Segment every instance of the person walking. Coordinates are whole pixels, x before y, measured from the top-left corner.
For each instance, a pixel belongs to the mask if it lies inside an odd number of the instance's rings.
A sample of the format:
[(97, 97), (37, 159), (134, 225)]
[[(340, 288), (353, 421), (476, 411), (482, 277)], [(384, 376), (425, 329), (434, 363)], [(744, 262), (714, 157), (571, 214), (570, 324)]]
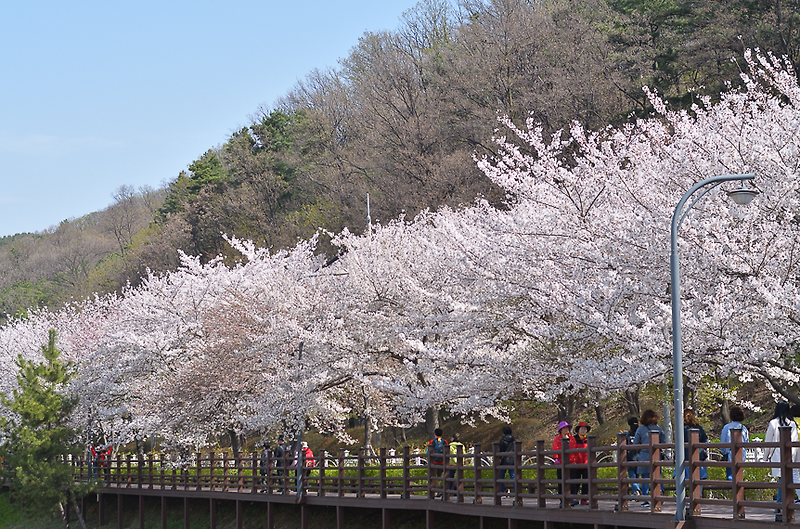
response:
[[(741, 429), (742, 438), (742, 442), (749, 442), (749, 431), (742, 423), (744, 416), (743, 410), (739, 406), (735, 406), (730, 409), (730, 416), (731, 422), (727, 423), (723, 428), (720, 437), (720, 443), (731, 443), (731, 429)], [(720, 451), (727, 461), (732, 461), (732, 453), (730, 448), (724, 448)], [(725, 468), (727, 480), (732, 480), (732, 468), (729, 466)]]
[[(655, 431), (658, 435), (658, 443), (665, 443), (665, 436), (663, 430), (658, 424), (658, 416), (656, 412), (651, 409), (646, 409), (643, 414), (640, 421), (640, 425), (636, 431), (633, 444), (645, 445), (649, 445), (650, 433)], [(643, 479), (650, 478), (650, 461), (651, 455), (648, 447), (639, 450), (637, 460), (641, 463), (637, 468), (637, 473), (638, 477)], [(646, 482), (641, 484), (641, 490), (642, 496), (646, 496), (650, 494), (650, 490), (649, 483)], [(641, 507), (650, 507), (650, 501), (644, 500)]]
[[(460, 461), (458, 457), (451, 457), (449, 463), (453, 468), (450, 469), (448, 477), (450, 481), (448, 485), (448, 490), (453, 490), (456, 488), (453, 480), (455, 476), (457, 466), (463, 466), (463, 457)], [(461, 449), (462, 454), (466, 453), (464, 444), (460, 442), (460, 437), (458, 433), (454, 433), (449, 444), (449, 452), (452, 456), (458, 454), (459, 446)], [(458, 487), (458, 491), (463, 491), (463, 483), (459, 483)]]
[[(774, 414), (768, 425), (765, 437), (765, 442), (770, 443), (776, 443), (780, 441), (780, 426), (787, 426), (791, 428), (791, 442), (798, 442), (798, 428), (791, 414), (790, 406), (787, 401), (777, 402)], [(781, 463), (781, 450), (777, 448), (767, 448), (764, 452), (764, 461), (775, 463)], [(772, 477), (776, 477), (780, 483), (782, 477), (780, 467), (771, 467), (771, 473)], [(798, 448), (792, 448), (792, 461), (800, 461), (800, 451)], [(779, 505), (782, 501), (782, 491), (778, 487), (776, 498)], [(775, 521), (782, 522), (782, 515), (780, 511), (776, 509)]]
[[(270, 470), (269, 469), (269, 443), (265, 440), (262, 444), (262, 449), (259, 455), (259, 472), (260, 478), (257, 483), (261, 485), (266, 485), (267, 483)], [(262, 490), (259, 492), (266, 492), (266, 490)]]
[[(570, 485), (572, 495), (577, 494), (579, 487), (582, 495), (588, 496), (588, 451), (580, 451), (582, 452), (571, 453), (569, 457), (571, 464), (583, 466), (570, 469), (570, 479), (585, 479), (587, 481), (583, 483), (574, 483)], [(574, 435), (570, 440), (570, 449), (581, 449), (586, 450), (588, 446), (588, 433), (591, 428), (586, 422), (579, 422), (574, 429)], [(588, 499), (583, 499), (579, 501), (583, 505), (589, 505)], [(577, 500), (572, 500), (572, 502), (577, 502)]]
[[(699, 430), (699, 442), (704, 443), (708, 443), (708, 437), (704, 429), (691, 411), (687, 410), (684, 414), (684, 439), (688, 441), (689, 439), (689, 429), (695, 429)], [(699, 469), (699, 475), (701, 480), (708, 480), (708, 468), (702, 465)], [(688, 482), (690, 478), (691, 472), (690, 464), (686, 464), (684, 469), (685, 471), (685, 478)], [(700, 461), (707, 461), (707, 453), (705, 449), (700, 449)], [(687, 451), (686, 456), (686, 461), (689, 462), (689, 454)], [(700, 495), (702, 498), (702, 486), (700, 486)]]
[[(628, 421), (629, 429), (625, 434), (626, 436), (626, 444), (630, 445), (634, 444), (634, 437), (639, 425), (639, 419), (636, 417), (629, 417)], [(632, 450), (626, 450), (626, 460), (629, 462), (636, 461), (638, 451)], [(636, 466), (627, 466), (627, 474), (629, 479), (633, 479), (637, 478), (637, 470)], [(631, 493), (634, 495), (641, 495), (641, 488), (640, 483), (636, 482), (631, 484)]]
[(286, 458), (289, 453), (288, 447), (285, 442), (285, 439), (283, 435), (278, 435), (277, 442), (275, 449), (273, 451), (274, 465), (275, 469), (274, 474), (277, 478), (275, 481), (278, 487), (284, 487), (284, 479), (286, 462)]
[(306, 441), (302, 441), (301, 445), (303, 465), (302, 471), (303, 481), (303, 487), (307, 492), (308, 483), (308, 479), (311, 470), (315, 465), (314, 453), (309, 447), (308, 443)]
[[(500, 471), (500, 480), (504, 480), (507, 473), (511, 482), (511, 490), (512, 494), (515, 493), (515, 487), (514, 483), (515, 475), (515, 471), (514, 467), (515, 463), (513, 455), (505, 455), (501, 457), (500, 465), (505, 466), (511, 466), (511, 468), (505, 468)], [(513, 452), (515, 440), (510, 426), (503, 426), (503, 436), (499, 442), (499, 452), (504, 453)], [(502, 486), (505, 494), (505, 486)]]
[(109, 462), (111, 458), (113, 450), (113, 445), (109, 443), (97, 449), (93, 444), (90, 448), (92, 454), (93, 466), (95, 470), (97, 478), (103, 480), (105, 484), (108, 484), (110, 480), (110, 466)]
[[(558, 484), (557, 488), (559, 497), (563, 492), (561, 483), (562, 477), (562, 464), (560, 452), (562, 449), (562, 438), (569, 439), (571, 444), (572, 436), (570, 432), (570, 424), (566, 421), (562, 421), (558, 423), (557, 430), (557, 434), (552, 443), (552, 449), (557, 452), (553, 456), (554, 464), (558, 466), (556, 470), (557, 474)], [(577, 504), (577, 500), (572, 500), (571, 504), (573, 505)], [(560, 500), (560, 507), (562, 505)]]
[[(440, 478), (443, 476), (444, 464), (444, 454), (449, 453), (449, 449), (447, 440), (443, 438), (443, 432), (441, 428), (436, 428), (434, 432), (434, 438), (428, 442), (427, 450), (431, 467), (431, 475)], [(443, 482), (442, 484), (442, 490), (445, 489)], [(440, 496), (440, 493), (435, 496)]]

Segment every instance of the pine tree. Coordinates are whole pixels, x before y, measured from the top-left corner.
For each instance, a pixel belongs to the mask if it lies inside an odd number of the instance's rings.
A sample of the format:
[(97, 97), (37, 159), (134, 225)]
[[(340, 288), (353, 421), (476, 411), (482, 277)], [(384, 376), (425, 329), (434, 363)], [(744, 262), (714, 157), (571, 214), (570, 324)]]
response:
[(50, 330), (47, 345), (41, 348), (45, 360), (41, 364), (26, 360), (20, 355), (15, 362), (19, 370), (17, 377), (18, 388), (13, 391), (13, 398), (0, 394), (3, 405), (11, 412), (10, 417), (0, 417), (0, 435), (3, 441), (0, 451), (5, 463), (2, 470), (3, 478), (11, 483), (11, 493), (26, 512), (40, 514), (44, 513), (64, 515), (70, 497), (78, 497), (89, 492), (90, 486), (75, 484), (72, 468), (65, 460), (69, 454), (77, 455), (80, 451), (76, 442), (77, 432), (66, 424), (70, 414), (77, 402), (63, 391), (74, 371), (71, 362), (64, 363), (59, 359), (60, 353), (56, 348), (56, 331)]

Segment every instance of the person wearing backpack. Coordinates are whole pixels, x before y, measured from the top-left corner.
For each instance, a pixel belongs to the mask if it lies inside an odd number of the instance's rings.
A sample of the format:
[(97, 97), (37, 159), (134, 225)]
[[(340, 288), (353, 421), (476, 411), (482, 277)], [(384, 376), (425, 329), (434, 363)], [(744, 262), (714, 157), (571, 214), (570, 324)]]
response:
[(443, 475), (444, 463), (444, 454), (449, 452), (449, 444), (443, 437), (443, 432), (440, 427), (434, 430), (435, 437), (428, 442), (427, 452), (430, 457), (431, 473), (437, 477), (441, 477)]
[[(639, 426), (639, 419), (636, 417), (629, 417), (628, 421), (629, 429), (625, 434), (626, 436), (626, 445), (633, 445), (636, 432)], [(638, 451), (632, 450), (626, 450), (626, 459), (628, 462), (637, 460)], [(629, 479), (637, 479), (637, 467), (633, 466), (629, 466), (627, 469), (627, 474)], [(634, 495), (641, 495), (641, 484), (637, 482), (631, 484), (631, 493)]]
[[(506, 455), (501, 457), (500, 465), (505, 466), (512, 466), (512, 468), (508, 468), (501, 470), (499, 479), (505, 479), (506, 473), (508, 473), (509, 477), (512, 481), (511, 486), (511, 494), (515, 493), (515, 486), (513, 482), (515, 478), (515, 470), (513, 466), (515, 463), (513, 455)], [(513, 452), (515, 440), (513, 436), (510, 426), (505, 426), (503, 429), (503, 436), (499, 442), (499, 452)]]
[[(452, 455), (457, 455), (459, 447), (461, 448), (461, 453), (466, 454), (465, 446), (460, 441), (459, 433), (454, 433), (449, 444), (449, 453)], [(456, 467), (460, 465), (463, 466), (463, 457), (460, 461), (458, 457), (451, 457), (449, 463), (454, 467), (450, 469), (448, 478), (452, 480), (455, 476), (456, 472)], [(448, 490), (452, 490), (455, 489), (455, 482), (451, 481), (448, 486)], [(463, 483), (459, 483), (458, 490), (463, 492)]]

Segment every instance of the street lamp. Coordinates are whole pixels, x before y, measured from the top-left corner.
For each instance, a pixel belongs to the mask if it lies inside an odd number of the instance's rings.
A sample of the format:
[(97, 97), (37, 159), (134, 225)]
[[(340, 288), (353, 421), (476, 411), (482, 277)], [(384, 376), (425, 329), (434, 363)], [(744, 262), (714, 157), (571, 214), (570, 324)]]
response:
[[(684, 442), (682, 359), (681, 328), (680, 321), (680, 281), (677, 245), (677, 235), (681, 224), (692, 207), (709, 191), (724, 182), (736, 180), (741, 180), (740, 188), (727, 193), (736, 204), (747, 205), (759, 192), (744, 187), (744, 181), (754, 179), (754, 174), (719, 175), (706, 179), (692, 186), (683, 196), (675, 208), (671, 225), (671, 251), (670, 260), (673, 352), (673, 365), (675, 445), (676, 512), (674, 521), (681, 521), (685, 519), (685, 482), (684, 469), (685, 449)], [(681, 214), (684, 207), (693, 194), (702, 188), (706, 188), (689, 205)]]

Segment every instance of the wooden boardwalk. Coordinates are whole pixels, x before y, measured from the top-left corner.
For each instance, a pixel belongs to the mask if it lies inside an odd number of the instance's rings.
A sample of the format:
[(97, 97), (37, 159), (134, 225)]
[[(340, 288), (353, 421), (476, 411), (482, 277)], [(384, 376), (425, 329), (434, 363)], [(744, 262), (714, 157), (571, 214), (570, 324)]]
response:
[[(272, 528), (275, 504), (297, 505), (299, 527), (307, 529), (309, 508), (335, 507), (338, 529), (347, 527), (345, 512), (351, 509), (380, 509), (383, 529), (391, 528), (393, 511), (423, 512), (429, 529), (436, 527), (436, 517), (451, 513), (475, 518), (477, 528), (487, 519), (502, 519), (510, 529), (527, 521), (541, 522), (545, 528), (554, 528), (557, 523), (583, 524), (588, 527), (695, 528), (754, 528), (795, 526), (795, 489), (800, 487), (789, 480), (778, 482), (745, 480), (745, 469), (763, 469), (780, 464), (783, 476), (790, 476), (800, 463), (748, 461), (747, 452), (775, 448), (789, 455), (793, 445), (787, 431), (779, 443), (742, 443), (737, 434), (728, 445), (701, 444), (693, 434), (687, 446), (691, 471), (687, 484), (687, 507), (691, 516), (684, 522), (674, 522), (675, 501), (672, 474), (674, 463), (664, 456), (675, 446), (650, 439), (650, 445), (626, 446), (622, 435), (615, 446), (597, 446), (591, 437), (587, 449), (554, 451), (545, 449), (541, 440), (534, 451), (522, 451), (518, 442), (513, 452), (501, 454), (496, 443), (488, 453), (476, 445), (472, 453), (459, 453), (446, 457), (442, 466), (432, 465), (431, 456), (411, 453), (409, 447), (398, 453), (381, 449), (378, 454), (321, 453), (308, 468), (300, 456), (300, 467), (305, 469), (302, 495), (296, 493), (297, 473), (290, 458), (276, 459), (272, 455), (231, 458), (225, 453), (202, 453), (180, 466), (165, 455), (152, 455), (141, 461), (130, 455), (109, 461), (106, 467), (97, 468), (83, 460), (74, 460), (76, 480), (88, 480), (100, 474), (106, 482), (98, 497), (101, 526), (106, 523), (105, 497), (116, 495), (118, 527), (122, 527), (122, 505), (137, 499), (141, 516), (145, 497), (162, 497), (162, 527), (166, 527), (166, 498), (183, 498), (185, 525), (188, 529), (189, 500), (207, 499), (212, 529), (216, 527), (216, 503), (235, 502), (238, 527), (242, 527), (244, 504), (261, 505), (267, 510), (268, 526)], [(627, 468), (642, 462), (627, 462), (627, 451), (648, 446), (652, 455), (650, 478), (628, 478)], [(704, 467), (732, 467), (735, 480), (699, 480), (699, 468)], [(700, 461), (700, 448), (732, 448), (733, 461)], [(583, 465), (552, 464), (552, 456), (559, 455), (561, 461), (569, 461), (569, 454), (580, 451), (587, 453), (589, 462)], [(654, 493), (645, 497), (630, 494), (633, 483), (647, 484)], [(586, 468), (588, 477), (569, 479), (570, 469)], [(505, 455), (514, 457), (514, 465), (498, 464)], [(784, 502), (776, 503), (772, 497), (780, 489)], [(784, 522), (775, 523), (776, 507)], [(713, 498), (703, 497), (700, 486)]]

